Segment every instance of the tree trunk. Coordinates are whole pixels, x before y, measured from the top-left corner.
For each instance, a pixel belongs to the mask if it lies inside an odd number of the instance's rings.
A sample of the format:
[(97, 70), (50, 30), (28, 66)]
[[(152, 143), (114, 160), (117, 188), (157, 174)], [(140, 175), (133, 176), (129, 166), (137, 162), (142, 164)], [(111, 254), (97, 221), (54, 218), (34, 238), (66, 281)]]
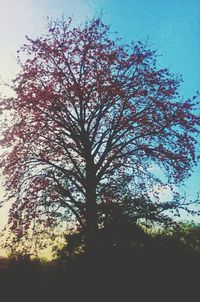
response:
[(96, 238), (98, 227), (97, 214), (96, 193), (96, 189), (95, 166), (93, 162), (94, 161), (88, 161), (86, 164), (86, 249), (88, 253), (92, 253), (96, 251)]

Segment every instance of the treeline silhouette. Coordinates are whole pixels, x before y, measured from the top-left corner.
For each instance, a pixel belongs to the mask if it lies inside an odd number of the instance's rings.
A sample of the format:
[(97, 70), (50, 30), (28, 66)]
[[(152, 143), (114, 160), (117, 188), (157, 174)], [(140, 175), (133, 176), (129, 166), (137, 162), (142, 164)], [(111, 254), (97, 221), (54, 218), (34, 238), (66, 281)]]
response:
[(88, 251), (86, 247), (84, 235), (77, 232), (66, 235), (66, 245), (53, 251), (58, 256), (55, 260), (45, 263), (38, 259), (32, 259), (26, 255), (17, 255), (4, 260), (4, 266), (1, 261), (0, 279), (1, 293), (16, 300), (20, 299), (48, 301), (52, 300), (61, 301), (148, 301), (152, 299), (160, 301), (182, 301), (183, 297), (190, 301), (198, 301), (193, 298), (198, 292), (200, 272), (200, 226), (196, 225), (180, 223), (170, 228), (160, 230), (148, 231), (143, 227), (129, 221), (119, 221), (108, 225), (94, 233), (93, 243), (96, 249)]

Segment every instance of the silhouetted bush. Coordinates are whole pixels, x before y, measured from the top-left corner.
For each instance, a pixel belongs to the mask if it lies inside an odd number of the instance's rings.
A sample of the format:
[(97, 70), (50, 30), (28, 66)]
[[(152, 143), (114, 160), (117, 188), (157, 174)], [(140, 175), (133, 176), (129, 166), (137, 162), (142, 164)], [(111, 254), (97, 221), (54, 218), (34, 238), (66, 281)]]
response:
[(19, 256), (7, 259), (7, 268), (0, 271), (1, 289), (6, 295), (15, 298), (30, 297), (36, 301), (38, 297), (44, 301), (59, 301), (65, 297), (65, 301), (95, 301), (148, 301), (152, 299), (162, 301), (167, 298), (171, 301), (171, 297), (177, 295), (176, 301), (180, 301), (183, 297), (194, 302), (193, 296), (197, 290), (200, 274), (199, 226), (194, 225), (180, 224), (175, 227), (150, 234), (144, 231), (142, 227), (128, 221), (112, 222), (99, 230), (96, 236), (99, 252), (92, 255), (86, 253), (80, 246), (84, 245), (82, 234), (71, 234), (67, 243), (57, 259), (48, 263), (43, 263), (37, 259), (32, 260), (28, 257)]

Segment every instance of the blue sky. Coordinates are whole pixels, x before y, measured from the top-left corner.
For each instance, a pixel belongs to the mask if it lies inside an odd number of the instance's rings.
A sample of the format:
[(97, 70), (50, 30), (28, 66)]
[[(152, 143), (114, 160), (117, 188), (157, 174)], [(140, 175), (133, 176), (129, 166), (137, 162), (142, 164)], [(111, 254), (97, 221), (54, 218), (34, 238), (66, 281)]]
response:
[(200, 86), (200, 0), (123, 0), (124, 1), (112, 0), (108, 1), (102, 0), (98, 7), (104, 7), (105, 17), (106, 21), (112, 25), (112, 28), (117, 30), (123, 38), (135, 40), (145, 40), (148, 38), (151, 46), (159, 52), (157, 53), (163, 56), (158, 59), (160, 66), (164, 66), (169, 67), (172, 72), (183, 74), (184, 83), (181, 88), (182, 93), (186, 97), (196, 93)]
[[(73, 15), (76, 23), (82, 22), (87, 18), (100, 15), (101, 10), (103, 13), (103, 20), (107, 23), (111, 25), (111, 29), (118, 32), (120, 36), (127, 41), (134, 40), (149, 40), (150, 47), (158, 51), (158, 67), (169, 67), (171, 72), (182, 74), (184, 81), (180, 88), (181, 94), (186, 98), (193, 96), (200, 87), (200, 0), (0, 0), (0, 76), (3, 80), (7, 81), (13, 78), (18, 69), (16, 62), (16, 51), (25, 41), (25, 35), (32, 37), (38, 36), (45, 32), (46, 24), (45, 17), (60, 18), (63, 14), (66, 18)], [(200, 189), (200, 166), (198, 166), (190, 180), (185, 184), (189, 185), (186, 189), (188, 195), (195, 196), (192, 194)], [(5, 94), (9, 92), (0, 87), (2, 93)], [(4, 222), (6, 215), (2, 215), (2, 219)]]
[(9, 78), (15, 70), (16, 66), (15, 57), (16, 51), (24, 41), (26, 34), (32, 37), (41, 34), (45, 32), (46, 24), (45, 17), (49, 16), (54, 18), (73, 16), (77, 23), (81, 22), (88, 18), (96, 16), (103, 10), (103, 18), (106, 23), (111, 24), (111, 29), (118, 31), (119, 35), (125, 39), (130, 40), (144, 40), (148, 39), (151, 47), (157, 50), (161, 57), (158, 58), (158, 65), (164, 67), (169, 67), (172, 72), (179, 73), (183, 75), (184, 82), (181, 87), (181, 91), (184, 96), (188, 97), (196, 93), (200, 86), (200, 78), (199, 74), (200, 66), (200, 0), (105, 0), (0, 0), (0, 36), (1, 40), (0, 55), (0, 75)]
[[(197, 90), (200, 90), (200, 0), (125, 0), (121, 1), (115, 0), (103, 1), (97, 1), (99, 9), (103, 9), (105, 21), (111, 25), (113, 30), (117, 30), (120, 36), (128, 40), (148, 40), (150, 47), (158, 51), (158, 67), (168, 67), (170, 71), (176, 74), (178, 73), (182, 74), (183, 80), (180, 89), (181, 94), (185, 98), (195, 95)], [(182, 186), (181, 190), (186, 192), (188, 198), (195, 198), (197, 191), (200, 191), (200, 164), (194, 172), (192, 177)]]

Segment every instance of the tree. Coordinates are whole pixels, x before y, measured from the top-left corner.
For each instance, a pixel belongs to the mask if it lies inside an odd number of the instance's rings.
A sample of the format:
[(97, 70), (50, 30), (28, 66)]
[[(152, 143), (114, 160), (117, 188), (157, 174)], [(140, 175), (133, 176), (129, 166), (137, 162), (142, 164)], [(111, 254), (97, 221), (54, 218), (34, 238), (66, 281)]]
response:
[(18, 58), (21, 69), (12, 86), (16, 96), (1, 102), (2, 111), (11, 111), (12, 121), (8, 123), (4, 132), (3, 145), (6, 149), (2, 164), (5, 177), (7, 190), (14, 199), (9, 216), (10, 230), (20, 239), (41, 232), (44, 228), (37, 229), (37, 226), (45, 225), (45, 231), (56, 221), (70, 221), (74, 218), (83, 229), (90, 235), (98, 229), (98, 209), (101, 204), (108, 204), (112, 201), (106, 188), (111, 188), (122, 178), (136, 196), (147, 196), (154, 188), (154, 184), (165, 185), (151, 173), (151, 168), (158, 164), (165, 172), (168, 179), (168, 185), (178, 184), (188, 176), (192, 167), (196, 162), (195, 151), (195, 134), (198, 133), (199, 117), (195, 112), (196, 105), (194, 100), (182, 100), (178, 92), (178, 88), (181, 81), (179, 76), (174, 76), (166, 69), (156, 69), (156, 52), (149, 49), (143, 42), (125, 44), (118, 38), (111, 36), (109, 27), (98, 18), (81, 26), (73, 28), (70, 20), (64, 21), (49, 22), (49, 29), (47, 35), (34, 40), (27, 37), (28, 42), (20, 50), (23, 54), (23, 59)]

